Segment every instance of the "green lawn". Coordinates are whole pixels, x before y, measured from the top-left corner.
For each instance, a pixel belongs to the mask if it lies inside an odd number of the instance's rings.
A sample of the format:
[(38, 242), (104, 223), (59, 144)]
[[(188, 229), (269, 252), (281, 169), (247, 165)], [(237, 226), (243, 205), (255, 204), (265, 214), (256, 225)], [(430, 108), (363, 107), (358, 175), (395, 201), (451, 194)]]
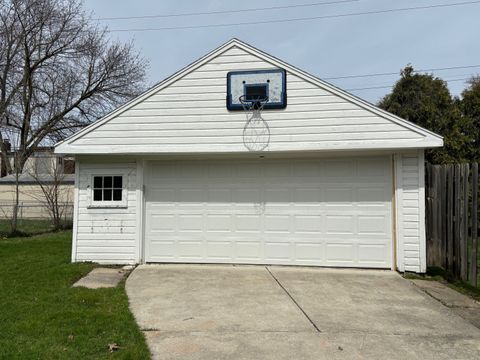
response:
[[(44, 233), (48, 232), (53, 230), (52, 223), (50, 219), (39, 220), (37, 219), (19, 219), (17, 225), (17, 231), (24, 234), (33, 235)], [(11, 228), (10, 220), (0, 219), (0, 238), (9, 236)]]
[[(83, 288), (71, 288), (71, 284), (94, 268), (94, 264), (70, 264), (71, 232), (62, 232), (34, 236), (26, 238), (13, 238), (0, 240), (0, 359), (146, 359), (150, 357), (143, 335), (139, 330), (128, 308), (128, 302), (123, 283), (116, 288), (92, 290)], [(112, 343), (117, 343), (120, 349), (110, 353), (107, 346)]]

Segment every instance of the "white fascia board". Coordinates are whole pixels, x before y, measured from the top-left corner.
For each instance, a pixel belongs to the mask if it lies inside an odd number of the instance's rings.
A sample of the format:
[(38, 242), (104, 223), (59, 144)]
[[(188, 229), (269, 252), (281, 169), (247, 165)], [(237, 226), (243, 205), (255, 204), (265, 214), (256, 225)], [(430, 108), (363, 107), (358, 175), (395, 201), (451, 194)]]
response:
[[(224, 146), (217, 151), (212, 151), (211, 146), (195, 145), (194, 149), (191, 144), (183, 146), (179, 145), (131, 145), (127, 147), (123, 146), (110, 146), (107, 148), (104, 146), (78, 146), (65, 144), (59, 149), (58, 153), (72, 154), (125, 155), (133, 154), (137, 155), (160, 154), (164, 155), (187, 154), (201, 154), (208, 155), (229, 153), (233, 154), (252, 153), (238, 149), (238, 145)], [(271, 150), (264, 150), (262, 154), (277, 153), (288, 151), (290, 153), (310, 151), (332, 151), (355, 150), (389, 150), (412, 149), (422, 149), (442, 146), (442, 140), (432, 138), (428, 139), (403, 141), (391, 141), (356, 143), (343, 143), (341, 146), (327, 143), (322, 144), (316, 143), (303, 143), (295, 149), (283, 150), (285, 149)]]

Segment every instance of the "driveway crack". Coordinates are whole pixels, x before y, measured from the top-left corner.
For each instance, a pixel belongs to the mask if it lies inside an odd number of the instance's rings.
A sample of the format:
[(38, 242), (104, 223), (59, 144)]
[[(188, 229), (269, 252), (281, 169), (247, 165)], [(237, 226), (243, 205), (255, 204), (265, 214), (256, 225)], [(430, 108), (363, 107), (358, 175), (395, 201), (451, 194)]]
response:
[(322, 332), (308, 315), (288, 291), (275, 276), (269, 269), (266, 265), (265, 268), (270, 275), (283, 290), (292, 301), (303, 314), (308, 320), (317, 332), (321, 333)]

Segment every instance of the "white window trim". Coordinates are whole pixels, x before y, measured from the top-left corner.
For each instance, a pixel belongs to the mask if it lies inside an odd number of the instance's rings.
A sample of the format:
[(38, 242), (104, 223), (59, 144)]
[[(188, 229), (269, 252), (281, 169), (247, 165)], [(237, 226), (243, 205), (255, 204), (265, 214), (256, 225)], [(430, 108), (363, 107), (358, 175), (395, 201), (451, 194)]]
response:
[[(128, 182), (128, 177), (126, 173), (109, 172), (107, 173), (92, 173), (90, 177), (90, 183), (88, 187), (89, 203), (88, 208), (128, 208), (128, 201), (127, 197), (128, 193), (128, 187), (127, 180)], [(94, 177), (99, 176), (122, 176), (122, 201), (94, 201), (93, 192), (94, 188), (93, 183), (94, 185)]]

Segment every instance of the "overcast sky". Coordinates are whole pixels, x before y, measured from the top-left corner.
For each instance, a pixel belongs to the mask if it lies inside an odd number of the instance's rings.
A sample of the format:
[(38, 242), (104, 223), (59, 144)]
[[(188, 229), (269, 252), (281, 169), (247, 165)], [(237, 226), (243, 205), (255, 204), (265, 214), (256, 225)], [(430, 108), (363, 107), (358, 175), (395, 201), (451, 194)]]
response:
[[(236, 37), (320, 78), (388, 72), (396, 72), (410, 62), (416, 69), (424, 69), (480, 65), (480, 2), (469, 5), (367, 15), (265, 24), (175, 30), (111, 32), (112, 37), (124, 40), (133, 40), (140, 53), (151, 62), (147, 77), (150, 84), (156, 83), (230, 39)], [(119, 29), (157, 28), (237, 23), (324, 16), (464, 2), (469, 0), (363, 0), (343, 2), (329, 5), (303, 6), (285, 9), (193, 16), (179, 16), (148, 19), (100, 20), (112, 30)], [(198, 12), (206, 12), (338, 1), (343, 0), (297, 0), (285, 1), (263, 0), (222, 1), (218, 0), (199, 1), (191, 0), (85, 0), (85, 6), (97, 18), (154, 15), (165, 15)], [(362, 78), (327, 80), (344, 89), (390, 86), (399, 75)], [(480, 72), (480, 67), (434, 72), (437, 76), (447, 79), (460, 80), (448, 82), (452, 94), (459, 94), (465, 86), (464, 79)], [(379, 89), (355, 90), (351, 92), (371, 102), (377, 102), (390, 88)]]

